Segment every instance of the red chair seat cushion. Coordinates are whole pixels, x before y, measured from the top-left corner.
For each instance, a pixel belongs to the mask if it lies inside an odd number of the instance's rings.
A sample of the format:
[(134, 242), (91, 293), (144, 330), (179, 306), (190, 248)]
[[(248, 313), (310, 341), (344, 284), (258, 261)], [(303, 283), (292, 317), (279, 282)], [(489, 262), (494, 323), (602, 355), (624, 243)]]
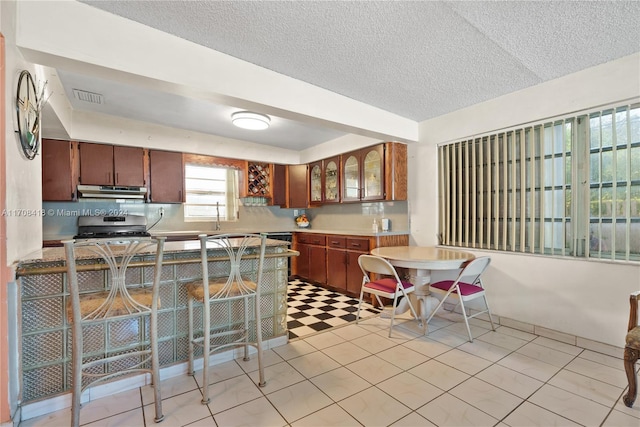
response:
[[(395, 293), (396, 289), (396, 283), (395, 279), (388, 278), (384, 278), (375, 281), (366, 283), (363, 287), (372, 289), (389, 293)], [(401, 281), (402, 286), (405, 290), (414, 286), (412, 283), (405, 281)]]
[[(461, 294), (465, 296), (471, 295), (483, 291), (484, 289), (478, 286), (466, 283), (460, 282), (458, 284)], [(430, 284), (430, 288), (436, 288), (446, 292), (450, 289), (454, 282), (453, 280), (446, 280)], [(451, 293), (457, 293), (457, 290), (455, 290)]]

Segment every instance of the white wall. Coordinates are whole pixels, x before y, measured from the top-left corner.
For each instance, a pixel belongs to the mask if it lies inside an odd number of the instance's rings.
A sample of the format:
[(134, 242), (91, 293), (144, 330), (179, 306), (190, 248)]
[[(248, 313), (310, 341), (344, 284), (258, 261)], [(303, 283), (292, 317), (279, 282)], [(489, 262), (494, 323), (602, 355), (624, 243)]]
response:
[[(487, 274), (488, 295), (494, 312), (498, 315), (603, 343), (623, 347), (629, 310), (629, 293), (640, 289), (640, 266), (627, 264), (493, 252), (484, 252), (493, 258)], [(437, 144), (534, 121), (634, 98), (640, 101), (640, 53), (630, 56), (430, 120), (420, 124), (420, 144), (409, 145), (409, 190), (412, 245), (432, 245), (437, 243), (436, 234), (438, 229), (437, 192)]]
[[(42, 204), (41, 189), (41, 160), (39, 156), (32, 160), (27, 160), (22, 153), (20, 143), (15, 132), (17, 129), (15, 113), (15, 97), (18, 78), (21, 71), (26, 69), (35, 74), (35, 66), (25, 61), (15, 45), (15, 2), (1, 1), (2, 13), (1, 29), (6, 39), (6, 97), (5, 101), (6, 109), (6, 148), (6, 175), (3, 180), (6, 187), (6, 208), (8, 212), (15, 210), (22, 212), (39, 212)], [(42, 218), (37, 215), (11, 215), (6, 217), (7, 227), (7, 260), (9, 264), (20, 257), (41, 247), (42, 233)]]
[[(11, 1), (0, 1), (0, 30), (5, 38), (5, 121), (6, 125), (4, 139), (6, 175), (0, 178), (1, 184), (6, 186), (6, 194), (5, 207), (8, 212), (16, 211), (38, 213), (41, 208), (41, 166), (40, 157), (28, 161), (22, 153), (21, 146), (16, 134), (15, 97), (18, 78), (21, 71), (25, 69), (35, 75), (35, 67), (23, 59), (15, 45), (15, 3)], [(19, 378), (18, 373), (18, 350), (16, 332), (17, 315), (15, 310), (17, 297), (16, 282), (6, 283), (2, 281), (0, 286), (6, 286), (8, 300), (0, 299), (0, 315), (7, 316), (0, 320), (0, 325), (9, 322), (6, 326), (9, 331), (8, 344), (5, 348), (6, 341), (0, 345), (0, 358), (8, 358), (9, 374), (9, 384), (0, 384), (8, 389), (8, 401), (0, 403), (0, 422), (17, 413), (18, 409)], [(8, 265), (22, 256), (41, 247), (42, 233), (42, 218), (37, 215), (7, 215), (1, 218), (6, 221), (6, 242), (0, 242), (5, 246)], [(10, 413), (2, 413), (6, 403), (8, 403)], [(0, 377), (7, 378), (3, 373)], [(3, 398), (6, 394), (0, 393)]]

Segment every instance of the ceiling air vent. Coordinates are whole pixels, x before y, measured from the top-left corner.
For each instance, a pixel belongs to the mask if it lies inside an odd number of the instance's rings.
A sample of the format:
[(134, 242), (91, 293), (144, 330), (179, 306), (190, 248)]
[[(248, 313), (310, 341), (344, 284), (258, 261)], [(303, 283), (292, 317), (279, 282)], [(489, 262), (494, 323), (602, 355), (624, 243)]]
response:
[(78, 100), (82, 101), (97, 104), (104, 104), (104, 99), (103, 95), (82, 90), (74, 89), (73, 90), (74, 95)]

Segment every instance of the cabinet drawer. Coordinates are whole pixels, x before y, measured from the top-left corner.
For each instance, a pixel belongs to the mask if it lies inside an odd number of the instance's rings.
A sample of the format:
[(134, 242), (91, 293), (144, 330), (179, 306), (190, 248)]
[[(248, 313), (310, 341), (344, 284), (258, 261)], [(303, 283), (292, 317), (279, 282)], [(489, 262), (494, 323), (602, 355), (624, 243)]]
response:
[(335, 236), (327, 236), (327, 246), (333, 248), (345, 248), (346, 246), (346, 239), (345, 237)]
[(324, 235), (317, 234), (299, 233), (297, 237), (297, 242), (300, 243), (313, 245), (326, 246), (326, 236)]
[(368, 239), (358, 238), (347, 238), (346, 241), (346, 248), (350, 250), (365, 252), (369, 252), (369, 241)]

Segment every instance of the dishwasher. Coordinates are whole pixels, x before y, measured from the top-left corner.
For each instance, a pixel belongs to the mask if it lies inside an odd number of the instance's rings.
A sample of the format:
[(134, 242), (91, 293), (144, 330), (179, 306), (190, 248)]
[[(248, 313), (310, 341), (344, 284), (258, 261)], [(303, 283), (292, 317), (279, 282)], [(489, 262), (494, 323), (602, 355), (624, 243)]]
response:
[[(264, 234), (266, 234), (267, 238), (276, 240), (285, 241), (291, 243), (292, 241), (292, 232), (268, 232)], [(291, 263), (292, 265), (291, 257), (287, 257), (288, 263), (288, 278), (292, 277), (291, 276)], [(290, 247), (291, 249), (291, 244)]]

